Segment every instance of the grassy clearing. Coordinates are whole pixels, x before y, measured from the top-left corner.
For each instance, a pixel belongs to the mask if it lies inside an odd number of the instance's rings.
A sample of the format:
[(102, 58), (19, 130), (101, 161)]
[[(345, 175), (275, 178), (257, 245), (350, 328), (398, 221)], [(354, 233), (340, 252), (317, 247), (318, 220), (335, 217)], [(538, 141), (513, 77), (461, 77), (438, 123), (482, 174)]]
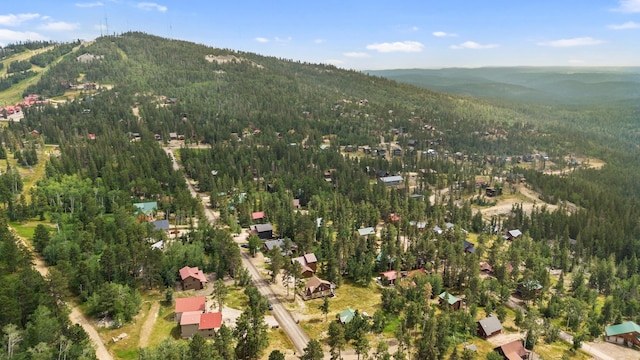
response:
[(381, 299), (381, 290), (375, 283), (371, 282), (369, 286), (365, 287), (358, 286), (350, 283), (343, 283), (340, 287), (336, 289), (336, 296), (329, 299), (329, 312), (327, 317), (328, 321), (325, 321), (325, 316), (318, 307), (324, 302), (322, 298), (311, 300), (305, 302), (305, 310), (306, 319), (299, 323), (311, 338), (322, 338), (328, 329), (330, 322), (336, 319), (337, 314), (348, 308), (373, 315), (380, 307)]
[(269, 346), (264, 350), (262, 358), (267, 359), (270, 353), (274, 350), (280, 350), (285, 355), (288, 351), (284, 349), (293, 349), (294, 347), (292, 343), (288, 337), (285, 333), (283, 329), (279, 328), (280, 329), (275, 329), (269, 330), (268, 334), (269, 342)]
[[(136, 315), (132, 321), (117, 329), (99, 329), (99, 332), (104, 341), (105, 345), (109, 351), (116, 354), (119, 359), (137, 359), (139, 352), (138, 346), (139, 342), (141, 329), (145, 319), (149, 315), (149, 311), (153, 302), (145, 299), (141, 307), (140, 312)], [(127, 333), (127, 337), (115, 343), (111, 339), (118, 336), (123, 333)]]
[(224, 304), (229, 307), (236, 309), (244, 309), (248, 304), (248, 297), (244, 293), (244, 288), (237, 286), (229, 286), (228, 289), (229, 291)]
[(580, 351), (576, 352), (569, 349), (569, 345), (563, 342), (559, 341), (550, 344), (544, 343), (541, 339), (535, 347), (534, 351), (540, 358), (545, 359), (561, 359), (565, 354), (567, 358), (583, 360), (590, 359), (592, 358), (585, 353)]
[(174, 320), (174, 308), (173, 304), (168, 304), (164, 301), (160, 301), (160, 307), (156, 321), (150, 335), (148, 343), (148, 347), (155, 347), (170, 336), (177, 340), (180, 336), (180, 330), (178, 325)]

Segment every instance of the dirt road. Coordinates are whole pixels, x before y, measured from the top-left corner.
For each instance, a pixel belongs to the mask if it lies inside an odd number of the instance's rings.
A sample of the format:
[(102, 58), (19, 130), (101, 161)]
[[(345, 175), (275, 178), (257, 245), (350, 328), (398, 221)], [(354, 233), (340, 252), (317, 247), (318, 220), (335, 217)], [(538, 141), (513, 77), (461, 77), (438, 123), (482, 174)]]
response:
[(158, 317), (159, 310), (161, 305), (156, 301), (154, 301), (151, 307), (146, 319), (142, 326), (139, 341), (139, 347), (142, 348), (147, 347), (149, 338), (150, 338), (151, 332), (153, 328)]
[[(95, 347), (96, 355), (99, 360), (113, 360), (113, 358), (108, 351), (94, 326), (80, 311), (76, 306), (67, 303), (71, 311), (69, 315), (69, 318), (72, 323), (79, 324), (85, 330)], [(45, 279), (48, 274), (48, 268), (43, 260), (34, 250), (29, 242), (14, 232), (15, 235), (32, 254), (33, 256), (33, 268), (40, 273)]]

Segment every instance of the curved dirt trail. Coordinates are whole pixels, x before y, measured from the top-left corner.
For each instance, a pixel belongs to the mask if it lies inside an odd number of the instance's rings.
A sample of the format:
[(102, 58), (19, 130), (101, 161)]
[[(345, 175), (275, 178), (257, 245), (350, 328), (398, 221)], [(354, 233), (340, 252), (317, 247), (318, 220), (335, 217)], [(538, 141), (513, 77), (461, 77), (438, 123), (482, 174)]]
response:
[[(67, 305), (70, 309), (69, 318), (71, 322), (80, 325), (85, 331), (94, 345), (96, 351), (96, 355), (99, 360), (113, 360), (113, 358), (106, 348), (93, 324), (81, 313), (77, 306), (67, 303)], [(14, 235), (22, 242), (25, 247), (33, 255), (32, 265), (34, 269), (40, 273), (44, 279), (48, 274), (48, 268), (44, 261), (34, 250), (29, 241), (18, 235), (14, 230)]]

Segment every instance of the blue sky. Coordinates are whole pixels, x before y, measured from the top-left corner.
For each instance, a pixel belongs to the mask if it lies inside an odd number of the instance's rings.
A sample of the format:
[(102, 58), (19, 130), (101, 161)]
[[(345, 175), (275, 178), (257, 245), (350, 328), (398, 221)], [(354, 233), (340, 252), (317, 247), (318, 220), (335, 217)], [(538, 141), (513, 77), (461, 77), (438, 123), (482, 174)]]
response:
[(361, 0), (324, 1), (288, 0), (174, 0), (142, 1), (120, 0), (32, 0), (28, 1), (4, 1), (0, 10), (0, 45), (27, 40), (44, 40), (67, 41), (78, 38), (88, 40), (107, 33), (120, 33), (132, 30), (219, 47), (314, 63), (329, 63), (346, 69), (367, 70), (402, 68), (430, 68), (499, 66), (640, 66), (640, 0), (409, 0), (405, 1)]

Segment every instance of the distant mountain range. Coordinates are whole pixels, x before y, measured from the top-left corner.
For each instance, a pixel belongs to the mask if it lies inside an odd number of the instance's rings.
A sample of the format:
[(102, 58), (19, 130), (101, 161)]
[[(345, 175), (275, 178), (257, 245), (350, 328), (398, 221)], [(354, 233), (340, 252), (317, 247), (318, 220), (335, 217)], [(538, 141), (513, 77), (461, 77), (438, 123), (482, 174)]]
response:
[(571, 104), (632, 102), (640, 99), (640, 67), (599, 68), (553, 67), (488, 67), (484, 68), (407, 69), (364, 71), (371, 75), (378, 76), (442, 92), (476, 97), (504, 99), (538, 103)]

